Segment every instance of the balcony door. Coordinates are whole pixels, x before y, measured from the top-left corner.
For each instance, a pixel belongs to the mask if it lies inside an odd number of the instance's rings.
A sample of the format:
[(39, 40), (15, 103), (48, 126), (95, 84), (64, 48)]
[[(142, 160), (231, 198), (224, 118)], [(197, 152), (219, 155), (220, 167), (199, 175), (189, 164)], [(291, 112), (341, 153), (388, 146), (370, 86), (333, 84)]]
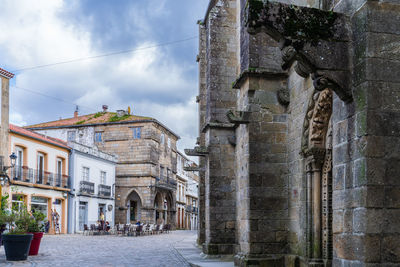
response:
[(41, 184), (43, 183), (44, 173), (44, 154), (40, 153), (38, 153), (37, 160), (37, 181), (35, 181), (39, 184)]
[(61, 186), (62, 176), (62, 168), (63, 170), (62, 162), (63, 164), (62, 159), (57, 159), (57, 164), (56, 181), (56, 186)]
[(15, 168), (15, 176), (14, 178), (18, 180), (22, 180), (22, 168), (24, 160), (24, 156), (23, 149), (22, 147), (16, 147), (17, 160)]

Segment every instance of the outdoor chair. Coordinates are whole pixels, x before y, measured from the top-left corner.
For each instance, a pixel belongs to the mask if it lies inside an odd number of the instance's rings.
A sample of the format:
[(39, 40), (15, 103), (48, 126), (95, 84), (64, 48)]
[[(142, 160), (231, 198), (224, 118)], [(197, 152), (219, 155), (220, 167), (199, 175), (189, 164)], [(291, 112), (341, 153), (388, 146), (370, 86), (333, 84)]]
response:
[(142, 225), (138, 225), (136, 228), (136, 236), (140, 235), (139, 236), (143, 233), (143, 226)]
[(83, 235), (85, 235), (85, 232), (88, 236), (89, 234), (89, 229), (87, 224), (84, 224), (83, 227), (84, 228), (83, 231)]
[(150, 225), (148, 224), (144, 226), (144, 230), (143, 233), (146, 234), (150, 234)]
[(154, 226), (156, 227), (153, 228), (153, 234), (158, 234), (159, 230), (159, 226), (160, 227), (158, 224)]

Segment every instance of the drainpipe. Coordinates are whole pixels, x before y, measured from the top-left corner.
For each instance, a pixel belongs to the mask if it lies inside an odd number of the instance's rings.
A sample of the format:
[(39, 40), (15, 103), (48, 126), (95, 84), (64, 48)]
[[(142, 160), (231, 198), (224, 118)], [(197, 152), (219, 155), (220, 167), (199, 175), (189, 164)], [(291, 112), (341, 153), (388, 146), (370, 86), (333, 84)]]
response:
[(70, 234), (75, 233), (75, 223), (74, 223), (76, 215), (74, 211), (76, 208), (74, 210), (75, 204), (75, 194), (74, 189), (75, 191), (74, 180), (74, 158), (75, 154), (74, 149), (72, 149), (70, 154), (69, 155), (69, 187), (71, 191), (68, 194), (68, 217), (67, 232)]

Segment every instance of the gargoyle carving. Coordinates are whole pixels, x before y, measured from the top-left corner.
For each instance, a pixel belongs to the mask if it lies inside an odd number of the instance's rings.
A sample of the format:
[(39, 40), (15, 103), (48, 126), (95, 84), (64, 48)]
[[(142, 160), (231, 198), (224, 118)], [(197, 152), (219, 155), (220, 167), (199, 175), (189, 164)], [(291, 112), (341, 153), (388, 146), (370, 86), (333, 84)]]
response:
[(307, 78), (311, 74), (316, 89), (321, 90), (328, 88), (332, 89), (339, 97), (343, 101), (348, 102), (352, 101), (351, 86), (349, 48), (350, 50), (350, 35), (348, 18), (343, 14), (311, 8), (294, 6), (280, 3), (258, 0), (248, 0), (246, 12), (246, 24), (249, 34), (253, 34), (263, 31), (280, 43), (283, 61), (282, 68), (287, 70), (296, 60), (295, 71), (302, 77)]
[(247, 111), (239, 111), (229, 110), (226, 115), (229, 121), (230, 122), (236, 124), (245, 124), (250, 122), (250, 115), (251, 113)]
[(193, 148), (195, 149), (184, 149), (185, 154), (189, 156), (201, 156), (203, 157), (207, 155), (208, 154), (208, 150), (206, 147), (198, 146), (197, 146)]

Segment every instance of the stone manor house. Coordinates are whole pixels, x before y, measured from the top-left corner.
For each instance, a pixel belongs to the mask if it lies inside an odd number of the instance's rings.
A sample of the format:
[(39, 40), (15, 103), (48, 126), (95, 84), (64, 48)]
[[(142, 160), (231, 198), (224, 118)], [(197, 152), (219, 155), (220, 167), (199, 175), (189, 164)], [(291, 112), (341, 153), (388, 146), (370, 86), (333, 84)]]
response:
[(186, 154), (199, 157), (200, 161), (200, 226), (198, 240), (206, 254), (234, 254), (236, 266), (400, 266), (400, 10), (400, 0), (284, 0), (280, 1), (242, 0), (211, 0), (203, 20), (199, 21), (199, 94), (198, 98), (200, 130), (198, 146), (185, 150)]
[(65, 119), (28, 126), (26, 128), (45, 135), (78, 143), (118, 157), (115, 172), (115, 184), (111, 190), (115, 190), (115, 215), (114, 222), (123, 224), (140, 222), (171, 224), (174, 229), (176, 225), (176, 190), (177, 186), (176, 179), (177, 154), (176, 145), (179, 136), (155, 119), (147, 117), (132, 115), (130, 111), (120, 110), (116, 112), (108, 112), (105, 104), (102, 112), (80, 116), (76, 110), (73, 118)]

